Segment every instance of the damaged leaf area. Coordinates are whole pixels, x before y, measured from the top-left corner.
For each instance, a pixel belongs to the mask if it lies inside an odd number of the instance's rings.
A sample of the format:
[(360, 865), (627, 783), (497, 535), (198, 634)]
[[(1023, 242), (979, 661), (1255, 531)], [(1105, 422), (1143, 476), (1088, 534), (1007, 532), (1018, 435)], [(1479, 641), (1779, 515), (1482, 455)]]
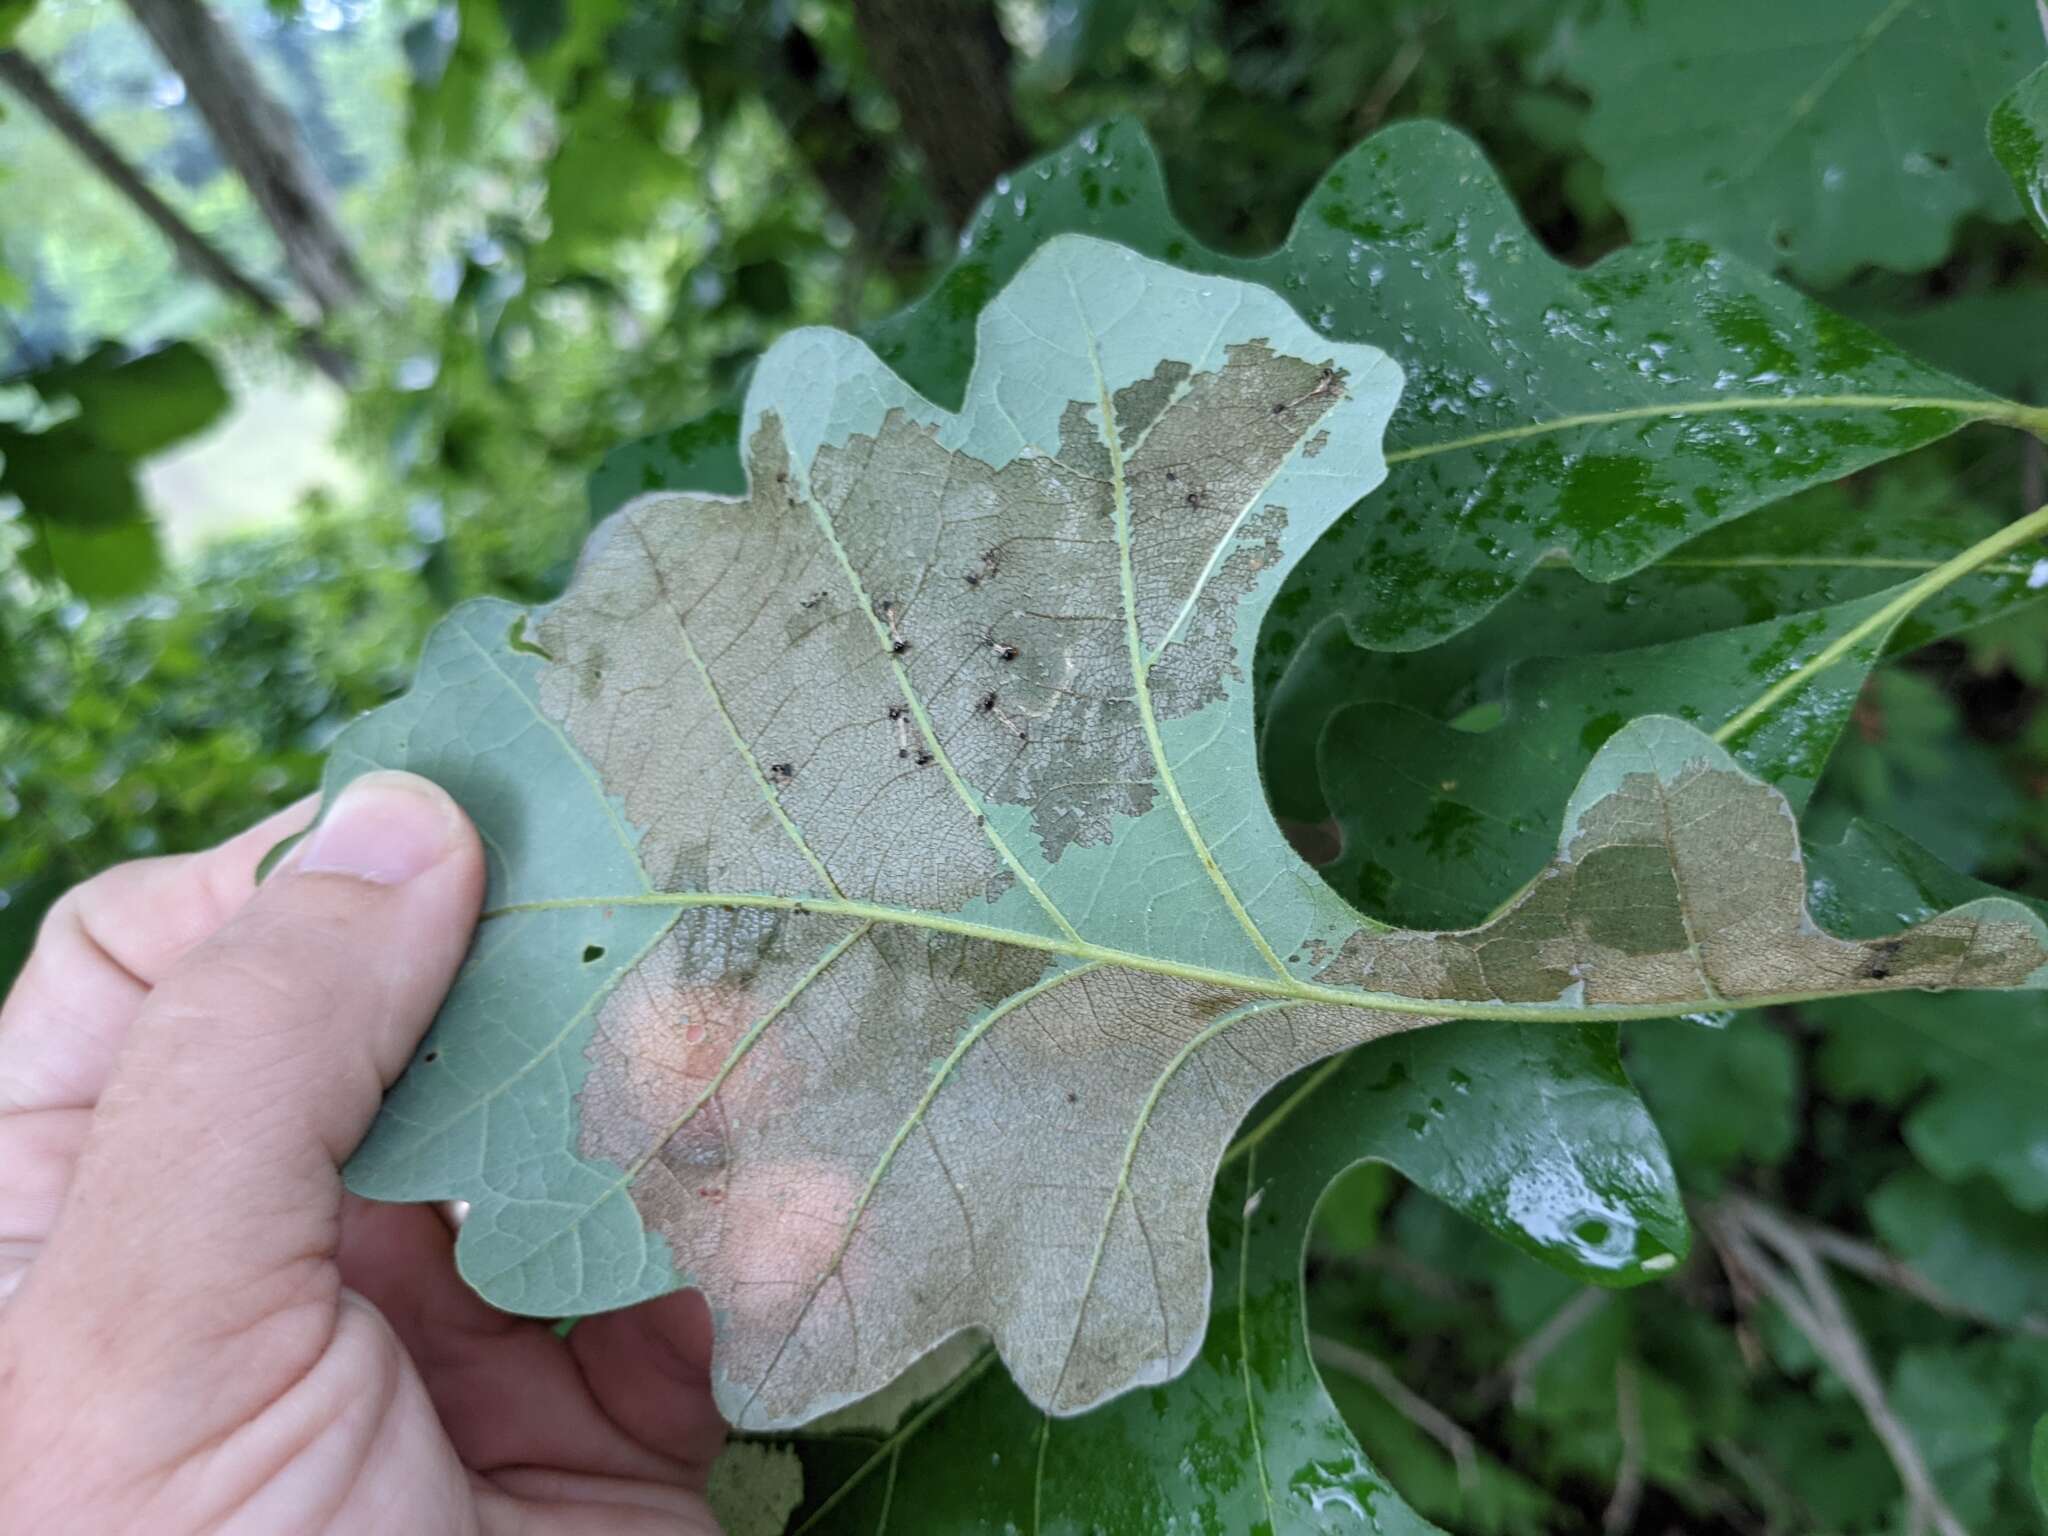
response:
[(2012, 901), (1978, 899), (1885, 937), (1836, 939), (1811, 922), (1795, 823), (1785, 801), (1689, 725), (1652, 717), (1623, 727), (1598, 751), (1566, 808), (1554, 860), (1492, 921), (1453, 934), (1383, 930), (1345, 905), (1288, 846), (1267, 809), (1254, 758), (1250, 648), (1285, 569), (1386, 472), (1380, 444), (1402, 377), (1381, 352), (1316, 336), (1272, 293), (1071, 235), (1050, 241), (984, 311), (962, 409), (932, 406), (846, 335), (797, 331), (763, 358), (742, 419), (747, 495), (644, 498), (601, 528), (565, 598), (535, 616), (488, 601), (461, 609), (434, 636), (413, 690), (338, 742), (328, 789), (375, 765), (427, 772), (470, 810), (492, 855), (488, 914), (449, 1002), (348, 1174), (371, 1197), (470, 1201), (457, 1256), (468, 1279), (500, 1307), (548, 1316), (624, 1305), (684, 1285), (706, 1292), (718, 1326), (715, 1387), (726, 1416), (748, 1429), (798, 1424), (879, 1389), (955, 1334), (983, 1332), (1033, 1405), (1066, 1416), (1184, 1369), (1202, 1346), (1211, 1293), (1208, 1211), (1217, 1165), (1246, 1110), (1289, 1072), (1356, 1044), (1447, 1020), (1602, 1021), (1876, 989), (2029, 986), (2048, 963), (2040, 922)]

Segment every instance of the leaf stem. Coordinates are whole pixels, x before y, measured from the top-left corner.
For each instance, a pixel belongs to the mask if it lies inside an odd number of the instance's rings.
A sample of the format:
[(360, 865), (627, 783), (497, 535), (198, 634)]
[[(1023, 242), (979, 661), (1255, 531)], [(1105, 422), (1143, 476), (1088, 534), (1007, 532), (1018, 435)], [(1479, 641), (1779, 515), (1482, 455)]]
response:
[(1713, 733), (1714, 740), (1725, 743), (1738, 736), (1779, 703), (1873, 636), (1881, 636), (1924, 601), (1982, 566), (2033, 539), (2048, 534), (2048, 504), (1960, 552), (1902, 589), (1897, 596), (1835, 639), (1804, 665), (1781, 677)]

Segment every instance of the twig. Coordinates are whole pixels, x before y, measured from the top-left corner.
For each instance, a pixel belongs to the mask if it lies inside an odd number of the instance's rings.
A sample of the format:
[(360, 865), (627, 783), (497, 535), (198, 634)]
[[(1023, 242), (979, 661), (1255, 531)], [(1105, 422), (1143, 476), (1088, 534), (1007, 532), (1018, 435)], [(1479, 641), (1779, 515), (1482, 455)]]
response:
[(1724, 1261), (1738, 1267), (1807, 1339), (1852, 1395), (1890, 1459), (1906, 1493), (1909, 1534), (1932, 1529), (1941, 1536), (1969, 1536), (1966, 1529), (1945, 1502), (1913, 1438), (1892, 1411), (1863, 1342), (1829, 1277), (1819, 1251), (1795, 1225), (1755, 1202), (1731, 1195), (1709, 1209), (1706, 1220), (1717, 1233)]
[(1522, 1405), (1530, 1379), (1550, 1355), (1611, 1300), (1609, 1293), (1588, 1286), (1558, 1309), (1506, 1359), (1499, 1371), (1481, 1390), (1480, 1401), (1489, 1406), (1504, 1399)]
[(1731, 1194), (1728, 1198), (1791, 1229), (1825, 1259), (1865, 1279), (1904, 1294), (1940, 1312), (1985, 1327), (2032, 1337), (2048, 1337), (2048, 1314), (2031, 1313), (2012, 1319), (1990, 1314), (1957, 1297), (1902, 1260), (1875, 1245), (1836, 1230), (1808, 1222), (1746, 1194)]
[(1767, 1531), (1775, 1532), (1785, 1528), (1785, 1521), (1796, 1518), (1802, 1522), (1797, 1529), (1814, 1529), (1818, 1523), (1803, 1501), (1785, 1487), (1769, 1468), (1731, 1438), (1720, 1436), (1709, 1442), (1709, 1449), (1735, 1475), (1764, 1514)]
[(1311, 1334), (1309, 1340), (1312, 1359), (1318, 1364), (1350, 1375), (1380, 1394), (1398, 1412), (1443, 1447), (1454, 1461), (1461, 1491), (1469, 1497), (1476, 1489), (1478, 1466), (1474, 1437), (1446, 1414), (1404, 1384), (1387, 1364), (1373, 1354), (1322, 1334)]
[(1606, 1536), (1622, 1536), (1634, 1527), (1644, 1489), (1644, 1438), (1637, 1377), (1633, 1359), (1624, 1353), (1615, 1364), (1616, 1419), (1622, 1452), (1612, 1496), (1603, 1513), (1602, 1528)]
[(1378, 127), (1395, 98), (1411, 77), (1425, 55), (1426, 49), (1420, 34), (1408, 37), (1399, 47), (1361, 105), (1357, 114), (1357, 132), (1368, 133)]

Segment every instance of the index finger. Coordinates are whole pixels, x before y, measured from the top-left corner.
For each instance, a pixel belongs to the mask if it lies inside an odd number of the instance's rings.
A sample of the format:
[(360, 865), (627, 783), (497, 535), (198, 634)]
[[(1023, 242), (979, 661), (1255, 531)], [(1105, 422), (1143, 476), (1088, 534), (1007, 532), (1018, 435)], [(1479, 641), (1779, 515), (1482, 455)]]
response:
[(144, 998), (180, 958), (223, 926), (254, 892), (259, 864), (272, 848), (310, 823), (318, 798), (310, 795), (210, 850), (129, 862), (105, 871), (68, 892), (51, 909), (15, 985), (0, 1007), (0, 1114), (29, 1110), (89, 1107), (97, 1101), (116, 1053)]

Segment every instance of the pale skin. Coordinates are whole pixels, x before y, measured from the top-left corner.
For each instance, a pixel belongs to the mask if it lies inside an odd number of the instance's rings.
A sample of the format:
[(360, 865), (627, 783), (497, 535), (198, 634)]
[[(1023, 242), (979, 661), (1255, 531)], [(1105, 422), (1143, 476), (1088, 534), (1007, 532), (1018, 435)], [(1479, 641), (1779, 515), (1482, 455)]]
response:
[(716, 1531), (700, 1490), (725, 1434), (708, 1389), (709, 1318), (690, 1292), (582, 1323), (567, 1337), (487, 1308), (455, 1274), (450, 1227), (433, 1208), (368, 1204), (345, 1194), (338, 1171), (423, 1034), (461, 960), (482, 899), (483, 857), (470, 824), (439, 789), (404, 774), (361, 780), (259, 890), (255, 871), (265, 852), (312, 819), (303, 804), (206, 853), (123, 865), (75, 890), (54, 909), (0, 1015), (0, 1528), (43, 1533), (476, 1533), (480, 1536), (699, 1536)]

